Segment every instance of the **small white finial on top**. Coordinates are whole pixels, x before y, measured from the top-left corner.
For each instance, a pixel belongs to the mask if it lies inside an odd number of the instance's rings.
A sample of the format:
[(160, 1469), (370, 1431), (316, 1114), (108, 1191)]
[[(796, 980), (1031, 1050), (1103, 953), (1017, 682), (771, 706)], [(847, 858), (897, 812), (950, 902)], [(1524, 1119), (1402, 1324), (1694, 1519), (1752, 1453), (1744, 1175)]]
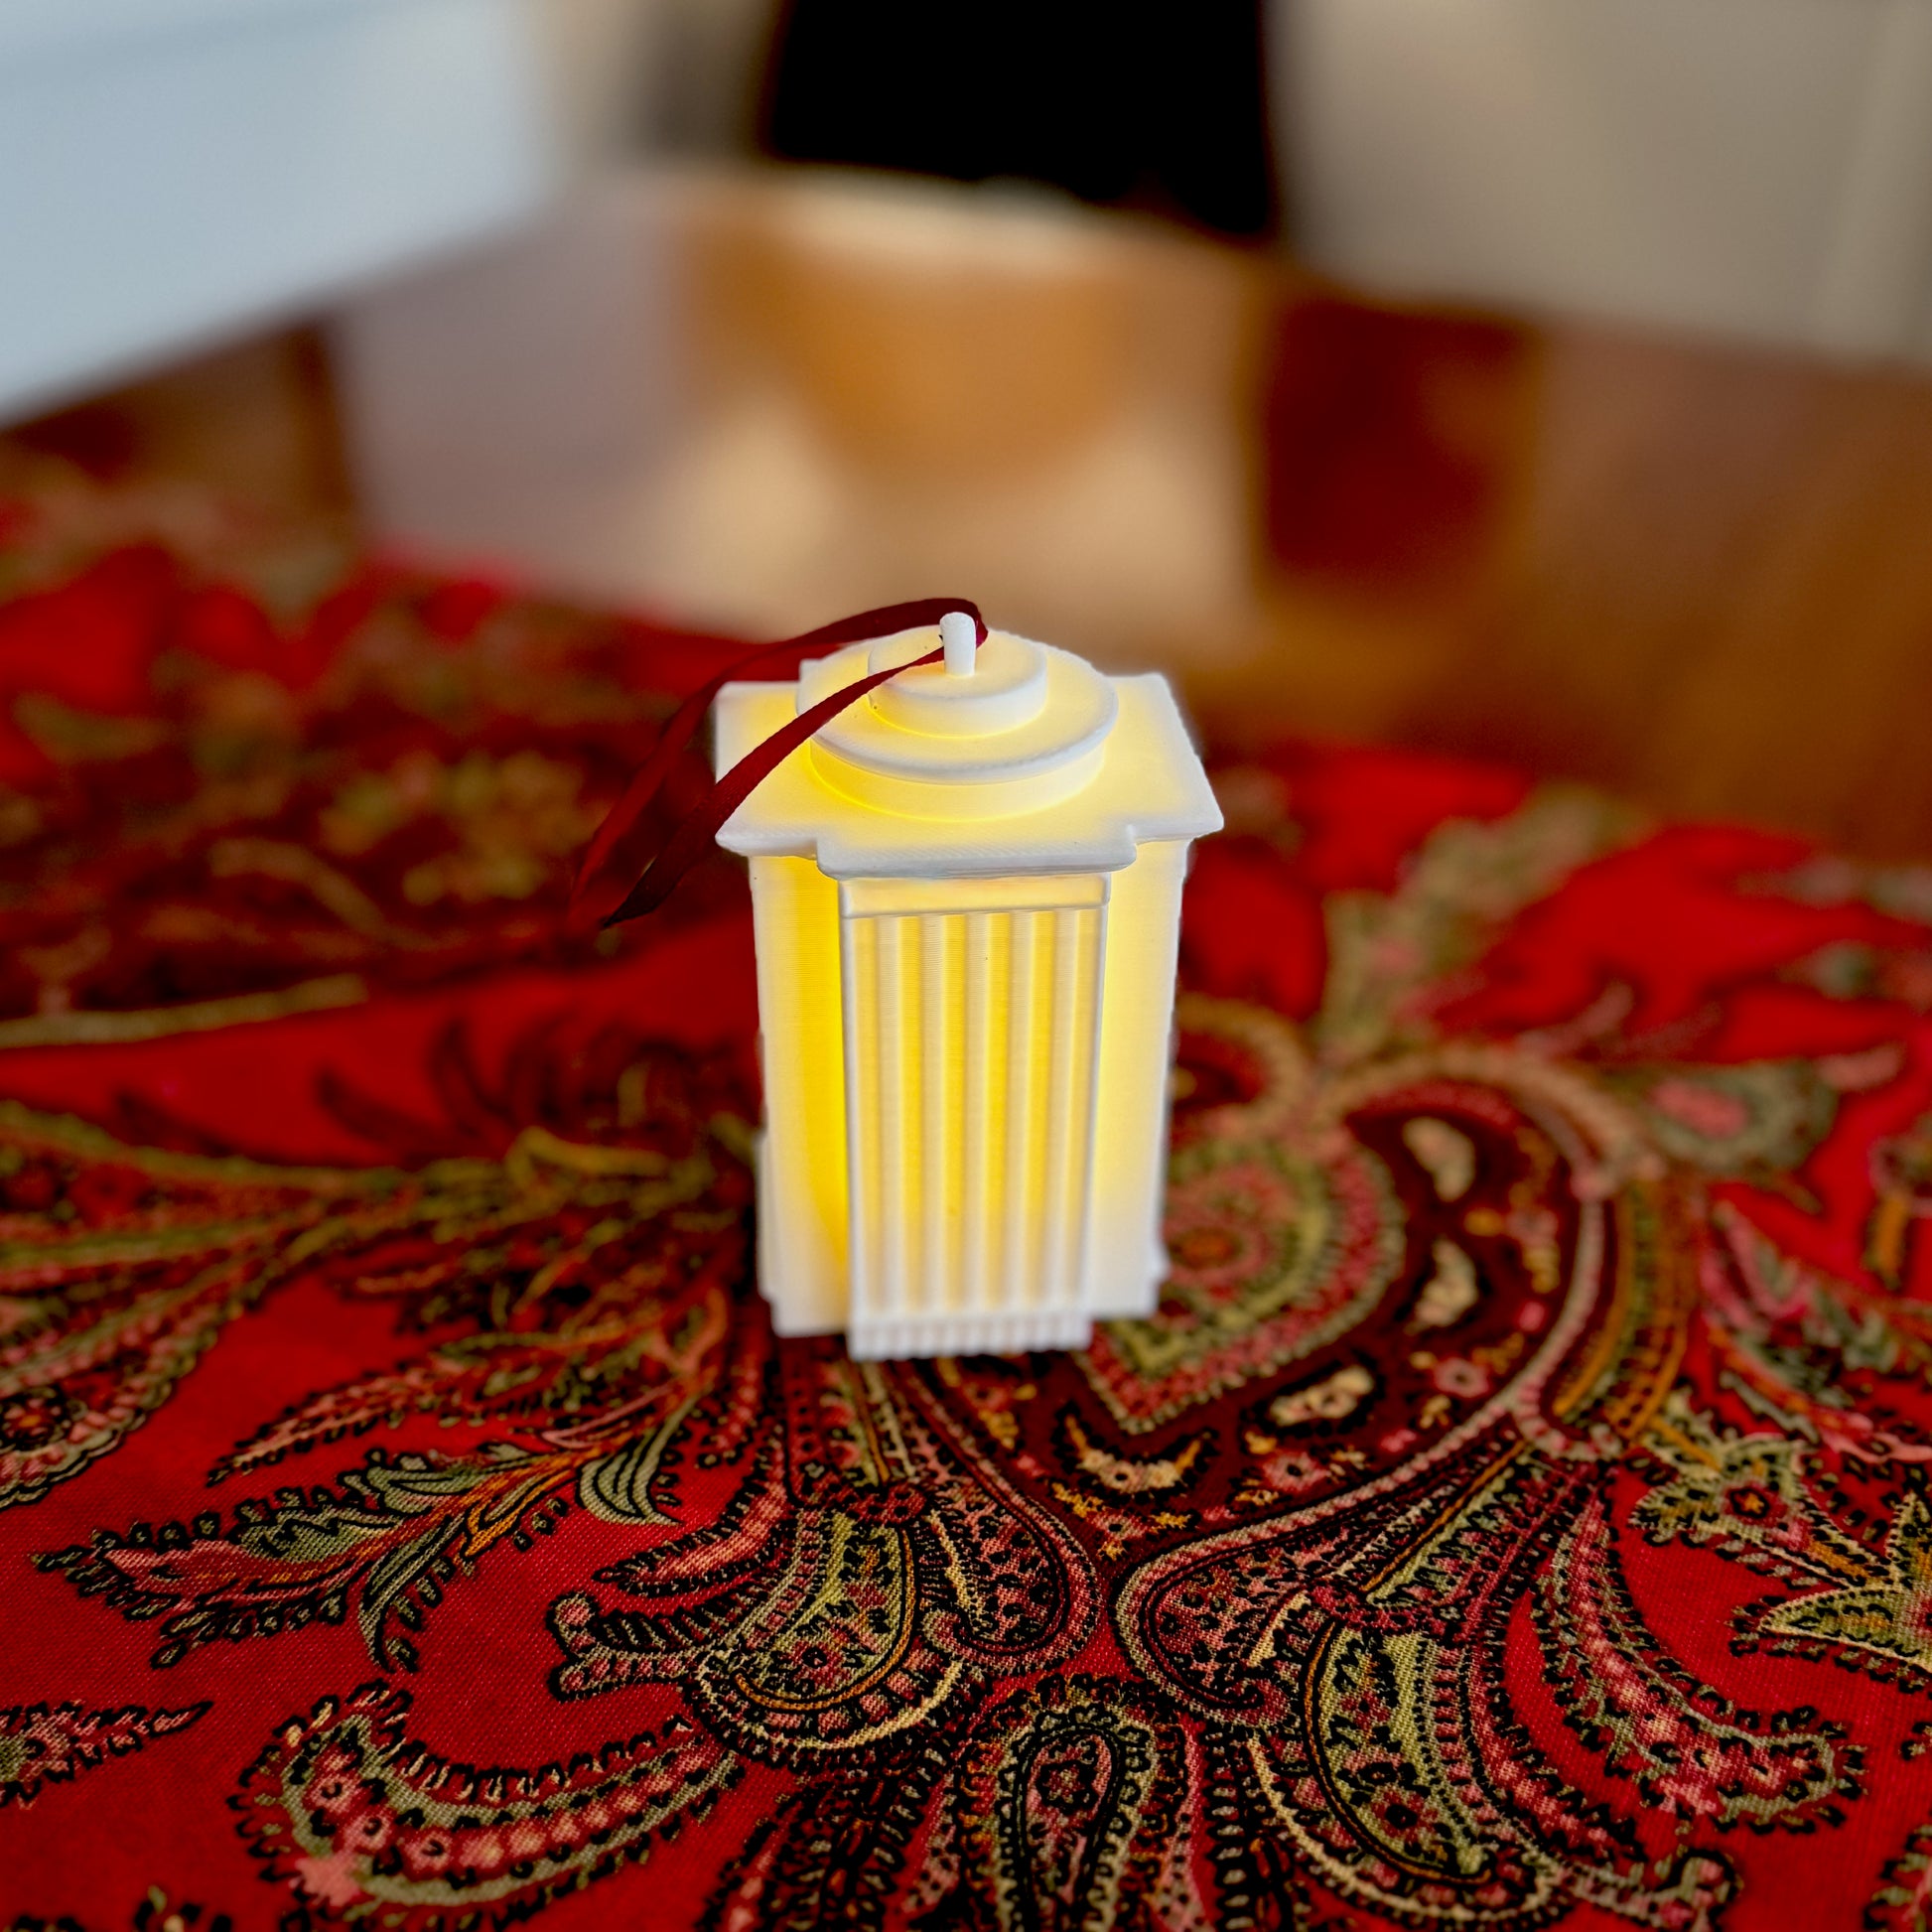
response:
[(961, 610), (945, 614), (939, 621), (938, 629), (944, 652), (944, 668), (950, 676), (970, 676), (974, 673), (978, 639), (977, 626), (971, 615)]

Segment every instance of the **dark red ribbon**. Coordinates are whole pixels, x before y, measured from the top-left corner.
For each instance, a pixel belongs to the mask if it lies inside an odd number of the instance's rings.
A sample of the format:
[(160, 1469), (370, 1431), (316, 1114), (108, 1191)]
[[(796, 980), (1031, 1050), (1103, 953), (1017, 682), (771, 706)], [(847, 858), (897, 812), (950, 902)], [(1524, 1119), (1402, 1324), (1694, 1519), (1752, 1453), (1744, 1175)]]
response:
[(692, 741), (724, 684), (789, 660), (794, 664), (818, 652), (935, 622), (951, 612), (965, 613), (974, 620), (977, 649), (988, 633), (977, 604), (965, 599), (931, 598), (879, 607), (762, 647), (717, 674), (682, 701), (593, 838), (579, 870), (566, 918), (572, 926), (613, 925), (656, 910), (707, 849), (726, 820), (779, 763), (829, 721), (900, 671), (943, 661), (943, 646), (892, 669), (871, 673), (843, 687), (784, 725), (710, 785), (701, 800), (657, 843), (656, 830), (642, 819), (679, 756)]

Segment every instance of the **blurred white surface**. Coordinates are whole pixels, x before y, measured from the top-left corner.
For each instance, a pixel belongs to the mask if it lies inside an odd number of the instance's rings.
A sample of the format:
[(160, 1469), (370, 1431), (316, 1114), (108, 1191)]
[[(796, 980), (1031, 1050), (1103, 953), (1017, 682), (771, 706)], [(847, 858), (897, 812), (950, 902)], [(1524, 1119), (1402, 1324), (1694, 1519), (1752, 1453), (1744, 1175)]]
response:
[(288, 314), (337, 288), (512, 221), (538, 205), (550, 179), (548, 117), (522, 0), (6, 0), (0, 25), (0, 416), (23, 416), (215, 336)]
[(1384, 291), (1683, 326), (1862, 355), (1932, 354), (1932, 0), (1281, 0), (1277, 38), (1280, 111), (1301, 254), (1313, 265)]

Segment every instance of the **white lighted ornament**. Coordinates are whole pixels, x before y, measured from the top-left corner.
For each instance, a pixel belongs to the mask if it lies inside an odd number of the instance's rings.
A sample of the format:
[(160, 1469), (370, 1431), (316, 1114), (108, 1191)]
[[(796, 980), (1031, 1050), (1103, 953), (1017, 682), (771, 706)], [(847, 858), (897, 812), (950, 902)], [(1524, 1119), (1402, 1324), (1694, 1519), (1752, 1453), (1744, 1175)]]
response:
[[(952, 613), (937, 625), (944, 661), (910, 668), (848, 707), (778, 764), (721, 827), (719, 842), (752, 861), (765, 1113), (759, 1165), (760, 1280), (781, 1335), (841, 1331), (861, 1358), (1082, 1345), (1096, 1317), (1150, 1313), (1167, 1266), (1160, 1238), (1178, 914), (1188, 844), (1222, 819), (1166, 680), (1155, 674), (1110, 679), (1070, 653), (996, 630), (976, 649), (973, 618)], [(934, 630), (920, 627), (807, 662), (796, 683), (728, 684), (718, 698), (716, 760), (721, 775), (796, 715), (860, 677), (933, 652)]]

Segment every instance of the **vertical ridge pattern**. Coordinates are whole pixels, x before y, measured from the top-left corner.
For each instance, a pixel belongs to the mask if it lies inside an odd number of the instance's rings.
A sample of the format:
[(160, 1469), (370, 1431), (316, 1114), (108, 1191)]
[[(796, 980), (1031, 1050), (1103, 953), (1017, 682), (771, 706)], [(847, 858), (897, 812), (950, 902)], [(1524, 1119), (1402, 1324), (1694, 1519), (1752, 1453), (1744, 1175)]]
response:
[(887, 911), (846, 916), (844, 935), (852, 1334), (865, 1354), (897, 1353), (912, 1343), (960, 1348), (1025, 1346), (1077, 1329), (1084, 1319), (1104, 928), (1103, 906), (1000, 910)]
[(996, 1200), (989, 1164), (989, 1129), (1004, 1090), (1003, 1070), (992, 1063), (994, 921), (984, 912), (963, 915), (961, 1085), (962, 1125), (960, 1224), (961, 1240), (961, 1296), (965, 1308), (992, 1307), (995, 1251), (990, 1239)]

